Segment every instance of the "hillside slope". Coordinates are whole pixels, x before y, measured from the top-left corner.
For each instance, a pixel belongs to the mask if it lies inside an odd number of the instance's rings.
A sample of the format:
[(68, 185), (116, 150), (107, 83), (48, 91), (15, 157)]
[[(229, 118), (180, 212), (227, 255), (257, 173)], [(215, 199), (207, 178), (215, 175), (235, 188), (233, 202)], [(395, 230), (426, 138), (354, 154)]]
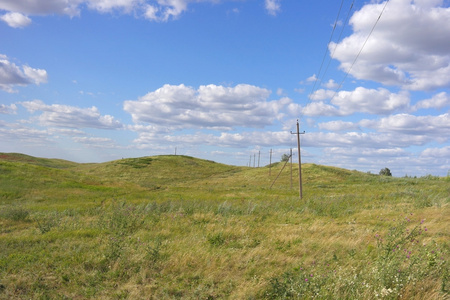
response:
[(281, 163), (259, 168), (229, 166), (186, 156), (159, 156), (125, 159), (97, 164), (76, 164), (13, 154), (0, 157), (0, 299), (311, 299), (373, 299), (383, 294), (390, 299), (448, 299), (448, 260), (450, 256), (450, 182), (449, 178), (394, 178), (311, 164), (302, 165), (304, 198), (299, 200), (296, 165), (283, 167)]

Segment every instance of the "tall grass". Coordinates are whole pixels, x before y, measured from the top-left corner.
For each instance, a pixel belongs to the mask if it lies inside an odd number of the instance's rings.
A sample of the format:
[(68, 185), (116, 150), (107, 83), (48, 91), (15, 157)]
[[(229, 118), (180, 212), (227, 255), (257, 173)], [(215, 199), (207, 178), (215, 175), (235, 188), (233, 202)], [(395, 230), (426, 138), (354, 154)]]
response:
[(289, 172), (283, 172), (273, 189), (269, 188), (276, 174), (269, 178), (267, 168), (238, 168), (185, 157), (166, 156), (141, 159), (122, 160), (104, 164), (82, 165), (61, 169), (19, 162), (1, 161), (0, 185), (8, 187), (8, 192), (0, 195), (0, 299), (262, 299), (303, 299), (313, 297), (323, 299), (445, 299), (449, 297), (448, 283), (450, 182), (442, 178), (389, 178), (315, 165), (304, 165), (304, 200), (298, 200), (298, 191), (290, 189)]

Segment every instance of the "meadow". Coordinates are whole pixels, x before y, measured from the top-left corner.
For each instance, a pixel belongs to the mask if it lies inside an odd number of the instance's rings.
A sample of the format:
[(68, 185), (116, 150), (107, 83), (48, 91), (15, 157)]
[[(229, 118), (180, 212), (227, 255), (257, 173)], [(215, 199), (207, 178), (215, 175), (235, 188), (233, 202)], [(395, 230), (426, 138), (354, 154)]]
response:
[(289, 167), (285, 168), (275, 183), (270, 187), (282, 168), (281, 162), (259, 168), (231, 166), (185, 156), (160, 156), (124, 159), (99, 164), (80, 164), (62, 160), (37, 158), (20, 154), (0, 153), (0, 299), (371, 299), (449, 299), (450, 178), (429, 176), (419, 178), (382, 176), (343, 169), (312, 164), (302, 164), (303, 186), (303, 200), (298, 197), (298, 167), (294, 163), (292, 188)]

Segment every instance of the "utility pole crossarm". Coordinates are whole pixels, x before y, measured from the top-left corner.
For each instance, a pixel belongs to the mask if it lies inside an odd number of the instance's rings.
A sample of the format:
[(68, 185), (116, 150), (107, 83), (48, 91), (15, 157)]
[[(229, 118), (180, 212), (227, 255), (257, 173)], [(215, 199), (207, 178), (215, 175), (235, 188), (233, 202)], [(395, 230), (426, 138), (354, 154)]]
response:
[(296, 133), (291, 131), (291, 134), (296, 134), (297, 136), (298, 148), (299, 174), (299, 194), (301, 200), (302, 198), (302, 184), (301, 165), (301, 161), (300, 142), (300, 134), (304, 134), (305, 132), (306, 131), (300, 132), (299, 129), (299, 122), (297, 119), (297, 125), (296, 123), (297, 129)]

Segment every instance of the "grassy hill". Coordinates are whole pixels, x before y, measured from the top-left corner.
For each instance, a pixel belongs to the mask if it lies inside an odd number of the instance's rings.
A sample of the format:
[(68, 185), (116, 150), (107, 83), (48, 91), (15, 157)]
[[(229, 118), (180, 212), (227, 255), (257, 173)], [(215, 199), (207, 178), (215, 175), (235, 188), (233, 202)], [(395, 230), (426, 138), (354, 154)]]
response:
[(445, 299), (450, 297), (448, 278), (450, 202), (450, 179), (429, 176), (421, 178), (394, 178), (311, 164), (302, 165), (304, 199), (298, 198), (298, 168), (293, 167), (292, 179), (289, 166), (281, 172), (282, 164), (256, 168), (231, 166), (185, 156), (160, 156), (125, 159), (96, 164), (79, 164), (61, 160), (37, 158), (20, 154), (0, 153), (0, 299), (302, 299), (314, 297), (324, 299)]

